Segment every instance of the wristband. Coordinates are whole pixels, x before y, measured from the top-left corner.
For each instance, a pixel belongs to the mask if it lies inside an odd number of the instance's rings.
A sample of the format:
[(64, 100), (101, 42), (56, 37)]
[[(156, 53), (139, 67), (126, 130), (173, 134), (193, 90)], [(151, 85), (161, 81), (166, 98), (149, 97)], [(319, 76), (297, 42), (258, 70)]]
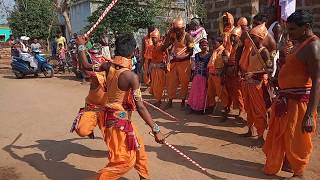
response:
[(139, 89), (133, 90), (133, 96), (135, 101), (142, 101), (142, 94), (140, 88)]
[(156, 134), (160, 133), (160, 128), (155, 122), (154, 125), (152, 129), (152, 132)]

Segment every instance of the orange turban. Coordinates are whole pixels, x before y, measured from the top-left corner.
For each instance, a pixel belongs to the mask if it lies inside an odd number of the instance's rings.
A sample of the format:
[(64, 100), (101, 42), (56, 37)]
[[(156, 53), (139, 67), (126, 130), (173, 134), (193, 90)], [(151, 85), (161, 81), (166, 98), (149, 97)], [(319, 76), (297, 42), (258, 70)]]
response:
[(173, 22), (174, 29), (175, 28), (184, 28), (185, 26), (184, 20), (180, 17), (176, 18)]
[(225, 12), (223, 15), (223, 17), (227, 17), (229, 25), (232, 26), (234, 25), (234, 19), (233, 15), (228, 12)]
[(238, 20), (237, 25), (240, 26), (247, 26), (248, 24), (248, 22), (246, 18), (244, 17), (242, 17)]
[(160, 33), (158, 29), (156, 29), (150, 33), (150, 37), (153, 38), (151, 37), (156, 38), (160, 38)]
[(261, 40), (265, 39), (268, 34), (268, 31), (265, 25), (265, 23), (262, 24), (257, 26), (252, 29), (251, 28), (250, 34), (256, 36), (261, 39), (263, 39)]
[(231, 32), (231, 34), (233, 34), (239, 37), (241, 36), (242, 32), (242, 30), (240, 26), (238, 26), (234, 28)]

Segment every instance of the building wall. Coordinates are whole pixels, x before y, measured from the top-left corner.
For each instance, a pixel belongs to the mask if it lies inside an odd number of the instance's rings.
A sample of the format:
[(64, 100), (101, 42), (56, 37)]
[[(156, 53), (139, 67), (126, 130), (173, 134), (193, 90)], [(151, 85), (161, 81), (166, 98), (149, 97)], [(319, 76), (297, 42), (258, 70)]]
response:
[(299, 9), (303, 9), (311, 11), (313, 15), (314, 19), (314, 24), (313, 28), (314, 32), (316, 32), (319, 36), (320, 34), (320, 0), (297, 0), (297, 8)]
[(235, 18), (240, 18), (238, 17), (244, 16), (250, 19), (256, 14), (258, 13), (259, 9), (259, 0), (205, 0), (205, 5), (207, 12), (207, 18), (205, 22), (207, 28), (210, 35), (216, 35), (218, 32), (219, 27), (218, 22), (219, 17), (221, 16), (223, 12), (228, 12), (234, 15)]
[(1, 37), (0, 42), (6, 42), (9, 38), (12, 33), (11, 29), (7, 26), (4, 26), (0, 25), (0, 35)]
[(91, 16), (92, 11), (91, 10), (91, 2), (89, 1), (81, 1), (83, 2), (76, 3), (71, 6), (70, 11), (70, 16), (71, 24), (73, 32), (78, 33), (83, 32), (83, 29), (89, 24), (87, 19), (90, 15)]
[[(218, 31), (218, 19), (222, 13), (227, 11), (234, 15), (235, 18), (240, 18), (238, 17), (244, 16), (250, 19), (259, 12), (264, 13), (267, 5), (267, 0), (205, 0), (205, 5), (207, 10), (207, 14), (206, 27), (210, 35), (215, 35)], [(310, 10), (314, 17), (315, 22), (314, 27), (314, 32), (320, 33), (320, 0), (296, 0), (297, 4), (297, 9), (303, 9)]]

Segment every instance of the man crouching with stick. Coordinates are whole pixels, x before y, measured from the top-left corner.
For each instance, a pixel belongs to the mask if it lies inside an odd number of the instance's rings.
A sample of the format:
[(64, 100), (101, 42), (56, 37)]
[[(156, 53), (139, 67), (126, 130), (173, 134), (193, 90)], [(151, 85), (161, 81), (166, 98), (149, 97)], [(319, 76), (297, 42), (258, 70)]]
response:
[[(138, 132), (131, 119), (132, 112), (136, 109), (141, 117), (150, 127), (155, 137), (155, 141), (162, 144), (165, 138), (161, 132), (159, 127), (153, 120), (147, 109), (143, 103), (138, 76), (131, 71), (131, 58), (136, 47), (136, 42), (132, 34), (121, 34), (116, 38), (115, 47), (115, 57), (111, 63), (105, 63), (99, 67), (91, 66), (86, 63), (83, 63), (85, 67), (98, 71), (92, 79), (90, 91), (87, 101), (93, 104), (99, 104), (99, 108), (94, 109), (101, 109), (98, 116), (98, 123), (103, 135), (109, 151), (109, 162), (105, 168), (101, 169), (97, 175), (90, 179), (109, 180), (118, 179), (134, 167), (138, 172), (141, 179), (149, 179), (149, 170), (147, 161), (147, 157), (142, 139), (138, 134)], [(87, 62), (85, 45), (86, 41), (84, 37), (78, 37), (77, 42), (80, 62)], [(101, 93), (93, 93), (95, 92), (103, 92)]]

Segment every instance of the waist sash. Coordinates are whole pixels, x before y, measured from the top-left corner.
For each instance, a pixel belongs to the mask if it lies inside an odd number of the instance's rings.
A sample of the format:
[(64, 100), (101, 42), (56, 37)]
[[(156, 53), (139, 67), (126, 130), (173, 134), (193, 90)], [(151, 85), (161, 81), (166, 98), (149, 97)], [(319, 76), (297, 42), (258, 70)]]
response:
[(292, 99), (296, 100), (300, 102), (308, 102), (309, 100), (311, 88), (292, 88), (288, 89), (283, 89), (279, 91), (279, 94), (276, 101), (275, 102), (275, 112), (277, 117), (280, 117), (286, 114), (288, 110), (288, 99)]
[(188, 57), (184, 59), (173, 59), (169, 62), (172, 63), (181, 62), (190, 61), (190, 57)]
[(84, 111), (90, 111), (103, 112), (104, 114), (104, 125), (106, 128), (110, 128), (114, 127), (126, 133), (126, 135), (128, 150), (138, 150), (139, 148), (140, 147), (134, 132), (131, 120), (130, 120), (128, 111), (120, 111), (115, 109), (104, 107), (98, 106), (91, 104), (86, 104), (86, 108), (81, 108), (72, 126), (71, 131), (73, 131), (77, 125)]

